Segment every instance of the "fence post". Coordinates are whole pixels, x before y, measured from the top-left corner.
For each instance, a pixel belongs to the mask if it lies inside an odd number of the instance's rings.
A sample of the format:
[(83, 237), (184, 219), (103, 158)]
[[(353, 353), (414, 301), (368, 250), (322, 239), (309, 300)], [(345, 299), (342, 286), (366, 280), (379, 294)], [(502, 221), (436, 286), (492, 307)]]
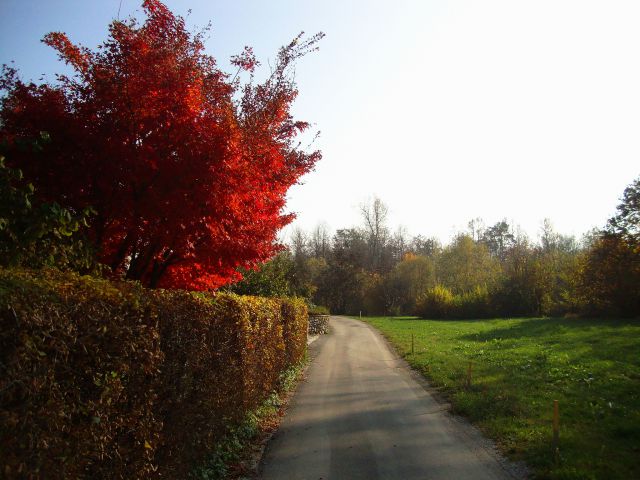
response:
[(553, 445), (554, 459), (557, 464), (559, 457), (559, 404), (558, 400), (554, 400), (553, 403)]

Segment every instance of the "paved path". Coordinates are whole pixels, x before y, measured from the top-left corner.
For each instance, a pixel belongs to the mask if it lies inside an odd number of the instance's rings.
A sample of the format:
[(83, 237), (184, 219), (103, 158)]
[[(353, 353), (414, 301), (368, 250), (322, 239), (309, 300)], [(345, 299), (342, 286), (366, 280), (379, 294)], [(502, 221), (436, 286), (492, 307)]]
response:
[(475, 480), (511, 478), (478, 439), (479, 435), (469, 427), (450, 418), (443, 405), (436, 402), (416, 380), (405, 364), (392, 353), (383, 338), (373, 329), (362, 322), (340, 317), (331, 317), (332, 333), (322, 337), (311, 345), (311, 354), (315, 357), (307, 372), (307, 379), (300, 385), (282, 425), (268, 446), (261, 467), (262, 479), (287, 480), (425, 479)]

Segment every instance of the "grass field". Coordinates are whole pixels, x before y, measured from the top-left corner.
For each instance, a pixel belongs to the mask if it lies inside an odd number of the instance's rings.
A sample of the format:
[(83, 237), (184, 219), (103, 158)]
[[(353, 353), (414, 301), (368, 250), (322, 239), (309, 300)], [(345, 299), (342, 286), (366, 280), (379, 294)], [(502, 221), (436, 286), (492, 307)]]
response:
[[(451, 400), (454, 411), (465, 415), (498, 443), (510, 457), (527, 462), (539, 478), (566, 479), (625, 479), (640, 478), (640, 322), (617, 320), (557, 319), (509, 319), (458, 321), (421, 320), (405, 317), (364, 318), (383, 333), (414, 368), (422, 373)], [(560, 418), (559, 456), (554, 455), (552, 444), (553, 400), (559, 400)], [(471, 361), (471, 387), (467, 386), (467, 377)], [(411, 353), (412, 333), (414, 338), (414, 354)]]

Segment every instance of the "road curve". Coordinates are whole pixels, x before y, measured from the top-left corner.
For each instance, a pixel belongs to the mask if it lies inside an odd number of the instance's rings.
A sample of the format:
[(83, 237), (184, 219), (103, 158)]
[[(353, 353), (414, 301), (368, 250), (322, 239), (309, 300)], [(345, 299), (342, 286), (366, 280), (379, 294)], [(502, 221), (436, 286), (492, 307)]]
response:
[(322, 337), (311, 346), (314, 359), (307, 372), (305, 381), (299, 386), (280, 428), (267, 447), (260, 470), (263, 480), (309, 480), (402, 479), (492, 480), (512, 478), (467, 426), (451, 419), (444, 406), (436, 401), (418, 382), (403, 362), (389, 348), (385, 340), (371, 327), (362, 322), (342, 317), (331, 317), (332, 333)]

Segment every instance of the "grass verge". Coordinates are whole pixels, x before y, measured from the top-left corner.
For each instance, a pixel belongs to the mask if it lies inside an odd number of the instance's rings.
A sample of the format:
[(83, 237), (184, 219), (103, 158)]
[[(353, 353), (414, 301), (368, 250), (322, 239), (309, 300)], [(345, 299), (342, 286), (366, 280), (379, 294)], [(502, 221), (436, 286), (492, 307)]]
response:
[(257, 466), (252, 461), (254, 456), (259, 456), (267, 439), (278, 427), (290, 394), (296, 387), (309, 361), (307, 352), (304, 359), (298, 364), (288, 369), (280, 375), (278, 389), (272, 393), (258, 409), (249, 413), (239, 425), (229, 425), (227, 434), (216, 446), (205, 465), (200, 466), (193, 470), (192, 478), (199, 480), (216, 480), (251, 477), (256, 473), (252, 470)]
[[(537, 478), (562, 479), (621, 479), (640, 478), (640, 323), (626, 320), (556, 319), (506, 319), (457, 321), (423, 320), (407, 317), (378, 317), (363, 319), (382, 332), (414, 369), (420, 372), (449, 399), (455, 412), (465, 415), (497, 443), (513, 459), (525, 461), (535, 472)], [(554, 454), (552, 428), (553, 400), (558, 400), (560, 412), (559, 455)], [(468, 386), (469, 367), (471, 367), (471, 382)]]

